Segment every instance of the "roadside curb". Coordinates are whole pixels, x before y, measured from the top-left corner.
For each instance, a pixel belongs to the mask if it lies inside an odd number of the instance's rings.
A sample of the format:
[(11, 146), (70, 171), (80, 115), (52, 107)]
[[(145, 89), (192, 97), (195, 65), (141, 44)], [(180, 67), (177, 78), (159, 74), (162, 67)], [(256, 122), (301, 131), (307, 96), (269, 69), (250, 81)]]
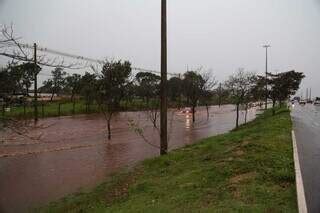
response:
[(294, 131), (292, 131), (292, 135), (294, 160), (295, 169), (296, 185), (297, 197), (298, 207), (299, 213), (305, 213), (309, 212), (307, 210), (305, 195), (304, 187), (303, 182), (300, 165), (299, 157), (297, 147), (296, 139)]

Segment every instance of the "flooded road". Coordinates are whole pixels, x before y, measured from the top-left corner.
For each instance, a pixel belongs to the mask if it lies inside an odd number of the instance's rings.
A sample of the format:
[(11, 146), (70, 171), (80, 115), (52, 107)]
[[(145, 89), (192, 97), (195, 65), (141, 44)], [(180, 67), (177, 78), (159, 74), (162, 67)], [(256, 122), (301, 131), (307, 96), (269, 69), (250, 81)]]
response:
[[(112, 120), (112, 140), (107, 142), (106, 120), (100, 115), (84, 115), (72, 117), (50, 118), (41, 120), (37, 127), (20, 127), (15, 130), (9, 130), (0, 133), (0, 212), (22, 212), (28, 209), (44, 205), (71, 193), (90, 189), (105, 180), (108, 175), (126, 166), (131, 166), (142, 160), (160, 155), (157, 147), (159, 143), (159, 133), (149, 120), (147, 112), (122, 112)], [(200, 139), (231, 131), (235, 126), (235, 115), (234, 106), (228, 105), (220, 108), (215, 106), (210, 108), (210, 116), (209, 120), (205, 109), (199, 107), (196, 116), (196, 122), (192, 125), (192, 116), (178, 112), (170, 112), (168, 116), (169, 148), (171, 150), (193, 143)], [(143, 134), (152, 145), (147, 143), (129, 127), (128, 120), (133, 120), (138, 127), (143, 129)], [(248, 121), (255, 119), (256, 109), (250, 109), (248, 115)], [(240, 112), (240, 122), (244, 123), (245, 112)]]

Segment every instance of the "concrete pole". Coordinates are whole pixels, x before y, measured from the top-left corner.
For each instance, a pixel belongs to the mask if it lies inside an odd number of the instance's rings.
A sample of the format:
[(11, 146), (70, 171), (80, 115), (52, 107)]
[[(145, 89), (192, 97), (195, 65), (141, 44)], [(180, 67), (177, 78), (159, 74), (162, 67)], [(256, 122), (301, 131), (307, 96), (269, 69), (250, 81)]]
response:
[(160, 94), (161, 98), (160, 115), (160, 154), (163, 155), (167, 154), (168, 144), (167, 137), (168, 139), (167, 132), (167, 1), (165, 0), (161, 0), (161, 87)]
[(265, 97), (265, 108), (267, 111), (268, 105), (268, 79), (267, 81), (268, 77), (268, 48), (272, 46), (269, 45), (265, 45), (263, 46), (266, 50), (266, 63), (265, 78), (265, 94), (266, 92)]
[(38, 94), (37, 89), (38, 91), (37, 82), (38, 69), (37, 64), (37, 45), (38, 44), (34, 43), (34, 121), (37, 122), (38, 120), (38, 97), (37, 99)]
[(220, 82), (219, 87), (219, 93), (218, 97), (219, 95), (218, 99), (219, 105), (219, 109), (221, 106), (222, 97), (221, 99), (222, 92), (222, 85)]

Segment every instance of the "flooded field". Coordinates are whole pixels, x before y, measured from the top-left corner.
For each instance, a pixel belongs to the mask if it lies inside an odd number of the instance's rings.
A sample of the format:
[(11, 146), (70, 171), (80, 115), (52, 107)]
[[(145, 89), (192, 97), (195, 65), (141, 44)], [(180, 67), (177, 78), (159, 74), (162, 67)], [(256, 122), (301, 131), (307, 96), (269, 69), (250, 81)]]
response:
[[(159, 133), (149, 120), (147, 112), (123, 112), (114, 117), (112, 124), (112, 141), (107, 141), (106, 120), (100, 115), (84, 115), (72, 117), (50, 118), (41, 120), (35, 127), (30, 124), (21, 123), (17, 130), (8, 130), (0, 133), (0, 212), (20, 212), (32, 207), (40, 206), (60, 198), (68, 194), (90, 189), (105, 180), (106, 176), (126, 166), (131, 166), (144, 159), (159, 156)], [(210, 107), (210, 115), (209, 119), (205, 109), (199, 108), (196, 114), (196, 121), (193, 125), (191, 115), (178, 112), (169, 112), (168, 128), (169, 136), (169, 146), (170, 150), (194, 143), (200, 139), (227, 132), (235, 127), (235, 115), (234, 106)], [(133, 120), (143, 130), (147, 143), (128, 126), (129, 120)], [(250, 109), (248, 115), (248, 121), (255, 118), (256, 109)], [(240, 112), (240, 122), (244, 123), (245, 112)]]

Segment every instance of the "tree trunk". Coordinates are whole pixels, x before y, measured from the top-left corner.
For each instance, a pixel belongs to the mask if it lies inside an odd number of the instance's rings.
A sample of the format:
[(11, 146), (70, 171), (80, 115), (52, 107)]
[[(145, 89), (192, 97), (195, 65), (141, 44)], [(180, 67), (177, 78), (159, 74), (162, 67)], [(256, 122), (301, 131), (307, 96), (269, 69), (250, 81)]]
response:
[(128, 108), (128, 104), (129, 100), (127, 98), (125, 101), (125, 109), (127, 112)]
[(72, 109), (73, 116), (75, 113), (75, 107), (76, 103), (74, 99), (73, 101), (73, 111)]
[(44, 118), (44, 103), (42, 103), (41, 105), (42, 109), (41, 107), (42, 113), (42, 118)]
[(23, 106), (24, 112), (24, 116), (26, 116), (26, 103), (24, 102)]
[(248, 109), (248, 103), (247, 102), (246, 107), (245, 111), (246, 109), (245, 116), (245, 125), (247, 123), (247, 119)]
[(107, 120), (108, 136), (108, 140), (111, 140), (111, 118)]
[(279, 100), (279, 103), (280, 107), (283, 107), (283, 101), (281, 100)]
[(53, 101), (53, 98), (55, 93), (56, 92), (52, 91), (51, 98), (50, 100)]
[(59, 103), (58, 106), (58, 115), (60, 118), (61, 112), (61, 103)]
[(272, 113), (274, 117), (275, 114), (275, 108), (276, 102), (277, 101), (273, 100)]
[(236, 107), (236, 129), (238, 129), (239, 125), (239, 108), (240, 104), (237, 104)]
[(152, 121), (154, 128), (157, 128), (157, 111), (153, 112), (155, 113), (151, 112), (152, 113), (151, 117), (152, 115)]
[(71, 102), (74, 101), (74, 97), (75, 95), (73, 91), (71, 95), (71, 101), (70, 99)]
[(146, 100), (147, 108), (149, 105), (149, 97), (147, 95)]
[(195, 106), (192, 106), (192, 115), (193, 123), (195, 123)]

